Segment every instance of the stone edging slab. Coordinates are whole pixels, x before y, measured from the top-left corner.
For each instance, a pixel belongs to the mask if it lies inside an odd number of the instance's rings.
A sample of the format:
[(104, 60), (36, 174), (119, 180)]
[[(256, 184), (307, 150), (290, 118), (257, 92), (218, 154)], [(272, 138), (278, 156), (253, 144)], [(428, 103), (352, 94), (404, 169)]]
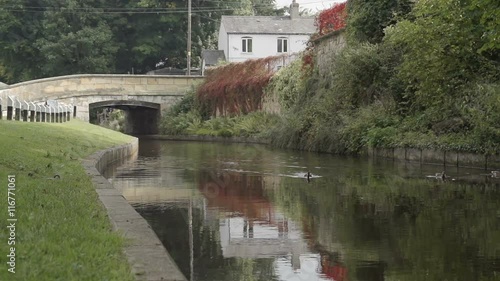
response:
[(131, 266), (136, 280), (161, 281), (187, 281), (172, 258), (163, 246), (161, 242), (144, 218), (138, 214), (117, 189), (106, 179), (101, 174), (109, 164), (126, 159), (138, 153), (138, 138), (131, 142), (131, 143), (100, 151), (83, 160), (82, 164), (88, 175), (90, 175), (99, 197), (107, 212), (112, 225), (113, 229), (121, 234), (127, 240), (124, 251)]
[(160, 140), (188, 141), (216, 142), (238, 143), (259, 144), (269, 144), (269, 142), (258, 138), (246, 137), (222, 137), (202, 135), (140, 135), (141, 139)]
[(368, 150), (367, 154), (374, 158), (384, 158), (414, 162), (418, 162), (422, 164), (434, 164), (446, 166), (464, 167), (471, 168), (477, 168), (487, 170), (496, 169), (500, 169), (500, 155), (494, 154), (489, 155), (466, 152), (448, 151), (433, 149), (403, 148), (373, 148)]

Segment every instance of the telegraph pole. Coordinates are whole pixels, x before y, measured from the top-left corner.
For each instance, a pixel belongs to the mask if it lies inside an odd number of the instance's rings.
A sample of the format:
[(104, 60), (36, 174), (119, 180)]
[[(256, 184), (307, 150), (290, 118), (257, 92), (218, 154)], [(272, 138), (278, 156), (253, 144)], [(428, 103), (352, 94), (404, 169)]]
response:
[(191, 74), (191, 0), (188, 0), (188, 29), (187, 48), (187, 75), (190, 76)]

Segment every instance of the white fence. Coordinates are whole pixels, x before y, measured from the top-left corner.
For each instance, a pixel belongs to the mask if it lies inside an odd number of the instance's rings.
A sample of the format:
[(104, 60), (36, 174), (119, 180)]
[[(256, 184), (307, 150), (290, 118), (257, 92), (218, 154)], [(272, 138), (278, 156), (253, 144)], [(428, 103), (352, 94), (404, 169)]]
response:
[(39, 122), (62, 123), (70, 120), (73, 112), (73, 106), (60, 103), (54, 100), (48, 100), (42, 103), (38, 102), (37, 103), (20, 100), (16, 97), (8, 96), (5, 101), (0, 98), (0, 119), (4, 119), (27, 122)]

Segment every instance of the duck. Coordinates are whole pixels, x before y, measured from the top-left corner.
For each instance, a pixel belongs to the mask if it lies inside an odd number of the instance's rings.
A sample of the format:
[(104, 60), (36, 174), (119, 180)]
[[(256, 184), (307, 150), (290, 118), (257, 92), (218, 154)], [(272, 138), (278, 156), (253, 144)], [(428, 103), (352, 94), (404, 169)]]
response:
[(306, 177), (306, 178), (309, 183), (312, 177), (312, 175), (309, 171), (303, 176)]
[(447, 178), (447, 174), (446, 176), (445, 171), (444, 171), (440, 173), (436, 173), (435, 176), (437, 179), (445, 180)]

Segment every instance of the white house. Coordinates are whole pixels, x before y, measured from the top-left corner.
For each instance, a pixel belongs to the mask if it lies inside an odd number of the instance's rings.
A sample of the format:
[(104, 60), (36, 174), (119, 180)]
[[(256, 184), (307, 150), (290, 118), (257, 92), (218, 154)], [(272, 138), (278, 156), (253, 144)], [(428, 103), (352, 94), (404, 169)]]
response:
[(303, 17), (299, 16), (299, 4), (294, 0), (290, 8), (290, 16), (222, 16), (218, 40), (218, 49), (223, 51), (227, 61), (232, 62), (239, 62), (251, 59), (287, 54), (291, 54), (299, 52), (305, 49), (311, 34), (315, 32), (314, 17)]

